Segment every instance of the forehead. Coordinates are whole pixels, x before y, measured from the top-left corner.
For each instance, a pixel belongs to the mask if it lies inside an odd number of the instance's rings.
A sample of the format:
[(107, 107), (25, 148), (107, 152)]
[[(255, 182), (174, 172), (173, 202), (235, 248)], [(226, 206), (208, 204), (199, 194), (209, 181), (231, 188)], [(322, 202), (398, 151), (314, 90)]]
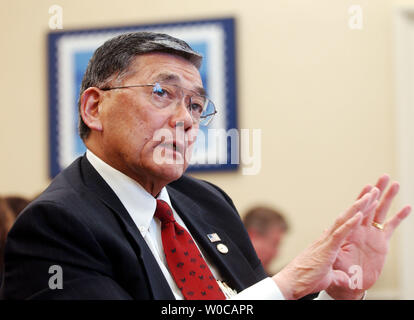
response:
[(181, 57), (175, 55), (164, 53), (150, 53), (137, 56), (131, 64), (129, 70), (132, 75), (128, 78), (132, 78), (135, 80), (148, 83), (153, 83), (157, 81), (170, 82), (179, 85), (194, 89), (203, 87), (200, 74), (197, 68), (190, 62)]

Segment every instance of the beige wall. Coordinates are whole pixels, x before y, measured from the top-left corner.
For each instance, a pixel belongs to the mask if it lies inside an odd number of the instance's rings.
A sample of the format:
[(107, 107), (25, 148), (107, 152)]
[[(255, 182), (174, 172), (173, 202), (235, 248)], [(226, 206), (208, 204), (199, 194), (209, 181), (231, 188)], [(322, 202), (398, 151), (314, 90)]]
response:
[[(395, 120), (392, 12), (396, 3), (414, 3), (413, 1), (371, 0), (348, 1), (344, 0), (224, 1), (220, 0), (200, 1), (167, 0), (147, 1), (80, 1), (10, 1), (2, 5), (0, 16), (2, 47), (0, 54), (0, 83), (2, 102), (0, 110), (0, 143), (1, 155), (0, 178), (0, 194), (19, 193), (31, 196), (43, 189), (48, 183), (46, 36), (49, 18), (48, 9), (53, 3), (63, 6), (63, 29), (164, 22), (189, 19), (234, 16), (237, 20), (237, 62), (239, 111), (239, 127), (262, 130), (262, 167), (259, 175), (244, 176), (240, 173), (201, 174), (196, 176), (212, 181), (226, 190), (242, 213), (255, 203), (264, 203), (278, 207), (287, 213), (292, 229), (284, 244), (280, 260), (274, 264), (275, 270), (281, 267), (321, 233), (352, 201), (366, 183), (373, 183), (380, 174), (387, 172), (392, 176), (396, 175), (395, 140)], [(389, 257), (383, 275), (371, 292), (380, 295), (398, 290), (397, 268), (399, 263), (397, 251), (393, 250)], [(362, 5), (365, 25), (362, 30), (351, 30), (348, 26), (348, 8), (353, 4)], [(398, 234), (392, 245), (392, 250), (397, 248)]]

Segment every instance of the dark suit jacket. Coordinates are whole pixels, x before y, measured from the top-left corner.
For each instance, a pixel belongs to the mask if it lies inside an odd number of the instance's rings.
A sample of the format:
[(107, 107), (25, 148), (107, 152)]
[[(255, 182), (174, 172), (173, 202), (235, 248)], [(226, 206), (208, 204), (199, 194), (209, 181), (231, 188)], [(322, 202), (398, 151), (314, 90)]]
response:
[[(18, 218), (9, 234), (6, 246), (4, 278), (2, 288), (2, 296), (7, 299), (174, 299), (173, 294), (149, 248), (132, 219), (115, 194), (84, 156), (78, 159), (54, 179), (50, 186), (34, 201), (30, 204)], [(266, 274), (253, 248), (235, 207), (229, 197), (217, 187), (206, 182), (184, 176), (167, 186), (172, 204), (189, 229), (193, 236), (220, 272), (226, 282), (233, 288), (240, 291), (265, 278)], [(49, 273), (49, 268), (54, 265), (62, 267), (63, 281), (63, 289), (49, 289), (49, 279), (56, 273)], [(211, 243), (206, 234), (217, 233), (229, 250), (227, 254), (220, 253), (216, 247), (217, 243)]]

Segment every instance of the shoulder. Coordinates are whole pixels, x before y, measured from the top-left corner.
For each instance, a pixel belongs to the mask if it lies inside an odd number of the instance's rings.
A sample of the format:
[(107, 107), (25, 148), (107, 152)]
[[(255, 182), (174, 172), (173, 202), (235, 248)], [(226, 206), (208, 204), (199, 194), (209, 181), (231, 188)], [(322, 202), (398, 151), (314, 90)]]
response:
[[(67, 228), (70, 226), (74, 226), (78, 227), (91, 224), (90, 221), (94, 217), (89, 217), (85, 212), (92, 213), (98, 210), (95, 208), (103, 207), (92, 193), (87, 191), (82, 180), (81, 165), (82, 157), (76, 160), (53, 179), (48, 187), (35, 199), (26, 207), (18, 217), (12, 229), (32, 228), (34, 226), (39, 230), (46, 228), (56, 230)], [(15, 230), (11, 230), (13, 235)]]

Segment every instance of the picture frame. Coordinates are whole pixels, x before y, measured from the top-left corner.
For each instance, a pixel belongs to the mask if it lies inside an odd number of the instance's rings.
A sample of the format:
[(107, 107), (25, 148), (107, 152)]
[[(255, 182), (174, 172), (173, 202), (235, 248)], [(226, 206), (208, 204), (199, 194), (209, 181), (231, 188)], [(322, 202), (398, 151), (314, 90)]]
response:
[(137, 31), (151, 31), (165, 33), (184, 40), (196, 51), (203, 55), (203, 62), (199, 71), (208, 96), (215, 104), (218, 112), (208, 128), (200, 127), (199, 135), (194, 149), (188, 172), (222, 171), (235, 170), (239, 167), (238, 159), (239, 149), (238, 144), (234, 142), (229, 132), (237, 132), (236, 58), (235, 53), (235, 18), (222, 18), (204, 20), (176, 22), (78, 30), (67, 30), (49, 33), (47, 39), (48, 51), (49, 149), (49, 170), (51, 179), (87, 150), (78, 134), (78, 100), (81, 81), (89, 60), (95, 50), (107, 40), (119, 34)]

